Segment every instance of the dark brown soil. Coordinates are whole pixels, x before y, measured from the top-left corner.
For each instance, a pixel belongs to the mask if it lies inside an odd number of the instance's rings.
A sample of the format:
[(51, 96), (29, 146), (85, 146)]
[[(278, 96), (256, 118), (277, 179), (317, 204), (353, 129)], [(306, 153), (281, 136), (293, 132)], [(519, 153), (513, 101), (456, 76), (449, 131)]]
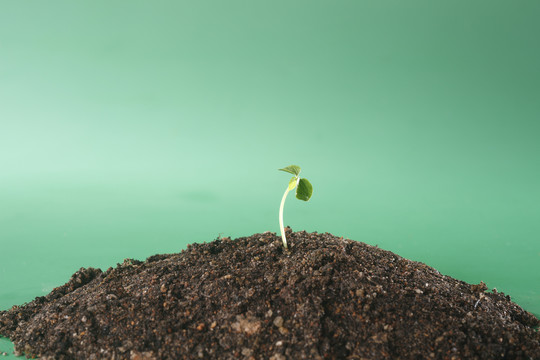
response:
[(234, 240), (226, 238), (203, 244), (193, 244), (179, 254), (152, 256), (145, 261), (129, 260), (104, 272), (94, 268), (82, 269), (74, 274), (68, 283), (29, 303), (0, 313), (0, 334), (10, 337), (19, 353), (51, 359), (285, 359), (540, 359), (540, 334), (535, 328), (540, 322), (501, 293), (487, 292), (484, 284), (471, 285), (444, 275), (424, 264), (407, 260), (393, 253), (361, 243), (325, 234), (300, 232), (292, 234), (289, 229), (290, 252), (284, 252), (280, 237), (268, 232)]

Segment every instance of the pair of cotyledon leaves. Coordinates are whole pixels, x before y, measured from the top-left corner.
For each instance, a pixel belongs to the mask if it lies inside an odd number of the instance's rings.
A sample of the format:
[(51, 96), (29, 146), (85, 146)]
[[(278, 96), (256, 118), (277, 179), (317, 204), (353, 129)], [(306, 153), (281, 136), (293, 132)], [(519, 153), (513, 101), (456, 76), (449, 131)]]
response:
[(286, 167), (278, 170), (290, 173), (294, 175), (289, 182), (288, 191), (293, 190), (296, 186), (296, 198), (300, 200), (307, 201), (312, 197), (313, 188), (311, 184), (308, 180), (304, 178), (300, 178), (299, 176), (301, 169), (298, 165), (291, 165)]

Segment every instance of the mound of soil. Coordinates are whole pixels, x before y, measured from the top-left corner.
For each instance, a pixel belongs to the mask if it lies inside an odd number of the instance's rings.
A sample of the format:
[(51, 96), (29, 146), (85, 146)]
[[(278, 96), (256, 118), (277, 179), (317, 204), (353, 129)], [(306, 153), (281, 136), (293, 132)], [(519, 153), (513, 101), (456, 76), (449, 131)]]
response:
[(325, 234), (301, 232), (293, 233), (288, 229), (290, 251), (284, 251), (279, 237), (269, 232), (233, 240), (225, 238), (208, 243), (191, 245), (179, 254), (155, 255), (143, 262), (129, 259), (105, 272), (95, 268), (82, 269), (73, 275), (68, 283), (29, 303), (0, 313), (0, 334), (11, 338), (18, 352), (47, 359), (274, 359), (540, 359), (540, 334), (535, 328), (539, 323), (538, 319), (518, 306), (502, 293), (488, 292), (485, 284), (471, 285), (441, 274), (433, 268), (366, 244)]

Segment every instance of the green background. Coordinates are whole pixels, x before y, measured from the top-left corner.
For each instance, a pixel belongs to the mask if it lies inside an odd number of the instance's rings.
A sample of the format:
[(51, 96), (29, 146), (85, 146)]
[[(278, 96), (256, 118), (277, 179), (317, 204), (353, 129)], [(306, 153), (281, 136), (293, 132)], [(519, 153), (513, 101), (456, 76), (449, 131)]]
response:
[[(0, 309), (27, 302), (64, 283), (79, 267), (110, 267), (128, 257), (143, 259), (156, 253), (178, 252), (192, 242), (211, 241), (219, 235), (235, 237), (266, 231), (278, 232), (278, 205), (290, 177), (276, 169), (298, 163), (315, 188), (309, 204), (289, 198), (285, 207), (285, 223), (297, 230), (327, 232), (372, 244), (437, 268), (440, 272), (474, 284), (481, 281), (506, 293), (526, 309), (540, 316), (540, 3), (536, 1), (294, 1), (107, 1), (0, 1)], [(0, 351), (10, 351), (11, 344), (3, 339)]]

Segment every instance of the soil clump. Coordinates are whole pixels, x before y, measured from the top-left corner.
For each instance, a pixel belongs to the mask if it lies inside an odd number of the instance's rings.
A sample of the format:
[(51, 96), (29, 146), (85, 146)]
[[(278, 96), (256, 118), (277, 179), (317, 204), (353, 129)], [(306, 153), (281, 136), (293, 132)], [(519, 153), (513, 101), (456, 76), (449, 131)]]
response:
[(162, 359), (319, 359), (540, 359), (540, 336), (537, 318), (512, 302), (508, 296), (495, 291), (488, 292), (484, 284), (471, 285), (444, 275), (422, 263), (411, 261), (377, 247), (327, 234), (288, 231), (290, 251), (284, 251), (280, 237), (269, 232), (236, 239), (220, 238), (208, 243), (190, 245), (179, 254), (154, 255), (143, 261), (127, 259), (116, 267), (103, 271), (92, 268), (83, 268), (74, 274), (68, 283), (29, 303), (0, 312), (0, 334), (13, 340), (17, 352), (46, 359), (122, 359), (139, 360)]

